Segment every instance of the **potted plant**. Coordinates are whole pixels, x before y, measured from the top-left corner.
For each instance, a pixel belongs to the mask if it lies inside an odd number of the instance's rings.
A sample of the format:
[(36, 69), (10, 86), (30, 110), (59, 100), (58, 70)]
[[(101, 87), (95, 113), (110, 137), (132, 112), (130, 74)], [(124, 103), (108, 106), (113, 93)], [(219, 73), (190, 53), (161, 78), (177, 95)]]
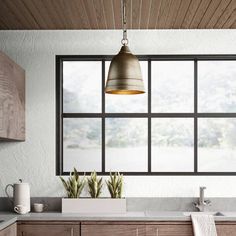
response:
[(85, 179), (84, 177), (81, 181), (78, 172), (75, 167), (73, 174), (71, 171), (70, 176), (67, 181), (63, 178), (60, 175), (60, 178), (67, 193), (67, 197), (70, 198), (79, 198), (83, 189), (84, 189), (85, 183)]
[(113, 176), (111, 172), (110, 174), (110, 178), (107, 182), (106, 180), (107, 187), (111, 196), (111, 198), (122, 198), (123, 186), (123, 175), (119, 175), (121, 174), (118, 172), (117, 173), (115, 172)]
[(113, 213), (111, 214), (118, 213), (126, 213), (126, 202), (125, 198), (121, 198), (122, 196), (123, 182), (123, 176), (116, 172), (113, 176), (110, 172), (110, 178), (106, 182), (109, 191), (112, 198), (101, 198), (100, 196), (102, 192), (103, 184), (103, 179), (98, 177), (95, 171), (91, 173), (90, 177), (87, 178), (88, 189), (89, 195), (90, 193), (91, 198), (79, 198), (81, 193), (84, 188), (85, 184), (85, 178), (80, 179), (78, 173), (76, 169), (74, 169), (74, 172), (70, 174), (70, 178), (66, 181), (61, 176), (61, 180), (66, 190), (68, 198), (62, 198), (62, 212), (65, 213)]
[(92, 172), (90, 177), (87, 180), (89, 189), (89, 193), (92, 199), (93, 198), (98, 198), (100, 195), (102, 191), (103, 184), (102, 182), (102, 178), (98, 178), (97, 175), (96, 171)]

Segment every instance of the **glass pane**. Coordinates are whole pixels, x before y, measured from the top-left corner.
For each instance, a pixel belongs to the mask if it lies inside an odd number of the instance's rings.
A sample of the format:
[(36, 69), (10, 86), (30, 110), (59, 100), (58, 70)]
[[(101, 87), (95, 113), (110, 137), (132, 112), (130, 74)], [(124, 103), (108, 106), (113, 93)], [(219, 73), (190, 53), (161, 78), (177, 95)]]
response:
[(199, 61), (198, 64), (198, 112), (236, 112), (236, 61)]
[(101, 113), (101, 98), (102, 92), (101, 88), (102, 84), (101, 75), (102, 75), (101, 68), (102, 70), (101, 61), (67, 61), (63, 63), (63, 111), (66, 113)]
[(187, 112), (193, 112), (194, 110), (194, 61), (153, 61), (152, 64), (152, 112), (180, 113)]
[[(130, 95), (122, 95), (106, 94), (106, 107), (105, 105), (106, 112), (113, 113), (133, 113), (131, 112), (140, 113), (147, 112), (147, 107), (148, 87), (148, 68), (147, 61), (140, 61), (140, 64), (142, 72), (145, 89), (146, 92), (144, 94)], [(110, 64), (110, 60), (105, 63), (105, 70), (106, 68), (105, 75), (106, 80), (107, 78), (108, 72)]]
[(64, 118), (63, 141), (63, 163), (64, 171), (71, 171), (75, 166), (78, 171), (91, 171), (95, 170), (97, 171), (101, 171), (101, 118)]
[(137, 171), (147, 171), (147, 118), (107, 118), (106, 121), (106, 171), (123, 171), (130, 172)]
[(199, 118), (198, 121), (198, 170), (201, 172), (236, 172), (236, 122), (236, 118)]
[(152, 121), (152, 171), (167, 172), (190, 172), (194, 170), (194, 151), (193, 147), (194, 139), (194, 122), (192, 118), (153, 118)]

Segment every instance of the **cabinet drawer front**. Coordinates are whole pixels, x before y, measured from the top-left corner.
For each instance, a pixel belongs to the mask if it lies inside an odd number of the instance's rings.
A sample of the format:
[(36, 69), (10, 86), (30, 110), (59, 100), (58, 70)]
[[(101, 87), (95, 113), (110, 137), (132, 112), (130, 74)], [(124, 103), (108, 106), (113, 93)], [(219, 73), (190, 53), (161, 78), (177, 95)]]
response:
[(80, 236), (80, 226), (74, 225), (65, 225), (61, 224), (55, 225), (42, 225), (39, 224), (35, 225), (19, 225), (17, 230), (18, 234), (18, 236)]
[(231, 224), (227, 224), (223, 225), (225, 224), (220, 225), (222, 224), (216, 226), (217, 230), (217, 235), (220, 236), (236, 236), (236, 225)]
[(14, 224), (0, 231), (0, 236), (16, 236), (17, 229), (16, 224)]
[(82, 225), (81, 228), (81, 235), (84, 236), (145, 236), (145, 226), (141, 225), (124, 225), (120, 224), (112, 225), (106, 224), (108, 225), (99, 225), (93, 224), (95, 225)]
[(171, 225), (165, 224), (167, 225), (150, 225), (146, 226), (146, 236), (193, 236), (193, 232), (192, 225)]

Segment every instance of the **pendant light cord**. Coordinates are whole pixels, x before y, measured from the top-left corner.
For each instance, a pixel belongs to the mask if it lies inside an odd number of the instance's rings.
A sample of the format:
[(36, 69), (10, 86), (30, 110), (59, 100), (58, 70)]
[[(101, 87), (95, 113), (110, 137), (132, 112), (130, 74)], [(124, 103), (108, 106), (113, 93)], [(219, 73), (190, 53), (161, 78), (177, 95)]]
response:
[(126, 46), (128, 44), (127, 31), (127, 26), (126, 11), (126, 0), (122, 0), (122, 10), (123, 8), (122, 14), (123, 12), (122, 16), (122, 20), (123, 32), (123, 39), (121, 41), (122, 45)]

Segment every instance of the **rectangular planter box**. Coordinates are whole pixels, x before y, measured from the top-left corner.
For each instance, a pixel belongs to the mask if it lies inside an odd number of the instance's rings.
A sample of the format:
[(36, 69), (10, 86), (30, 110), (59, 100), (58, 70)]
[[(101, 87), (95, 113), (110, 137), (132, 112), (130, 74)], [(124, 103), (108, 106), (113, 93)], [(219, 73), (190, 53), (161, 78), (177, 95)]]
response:
[(91, 198), (79, 198), (75, 199), (71, 198), (62, 198), (62, 213), (111, 213), (109, 214), (125, 213), (126, 211), (126, 199), (124, 198), (120, 199), (104, 198), (99, 198), (95, 199)]

